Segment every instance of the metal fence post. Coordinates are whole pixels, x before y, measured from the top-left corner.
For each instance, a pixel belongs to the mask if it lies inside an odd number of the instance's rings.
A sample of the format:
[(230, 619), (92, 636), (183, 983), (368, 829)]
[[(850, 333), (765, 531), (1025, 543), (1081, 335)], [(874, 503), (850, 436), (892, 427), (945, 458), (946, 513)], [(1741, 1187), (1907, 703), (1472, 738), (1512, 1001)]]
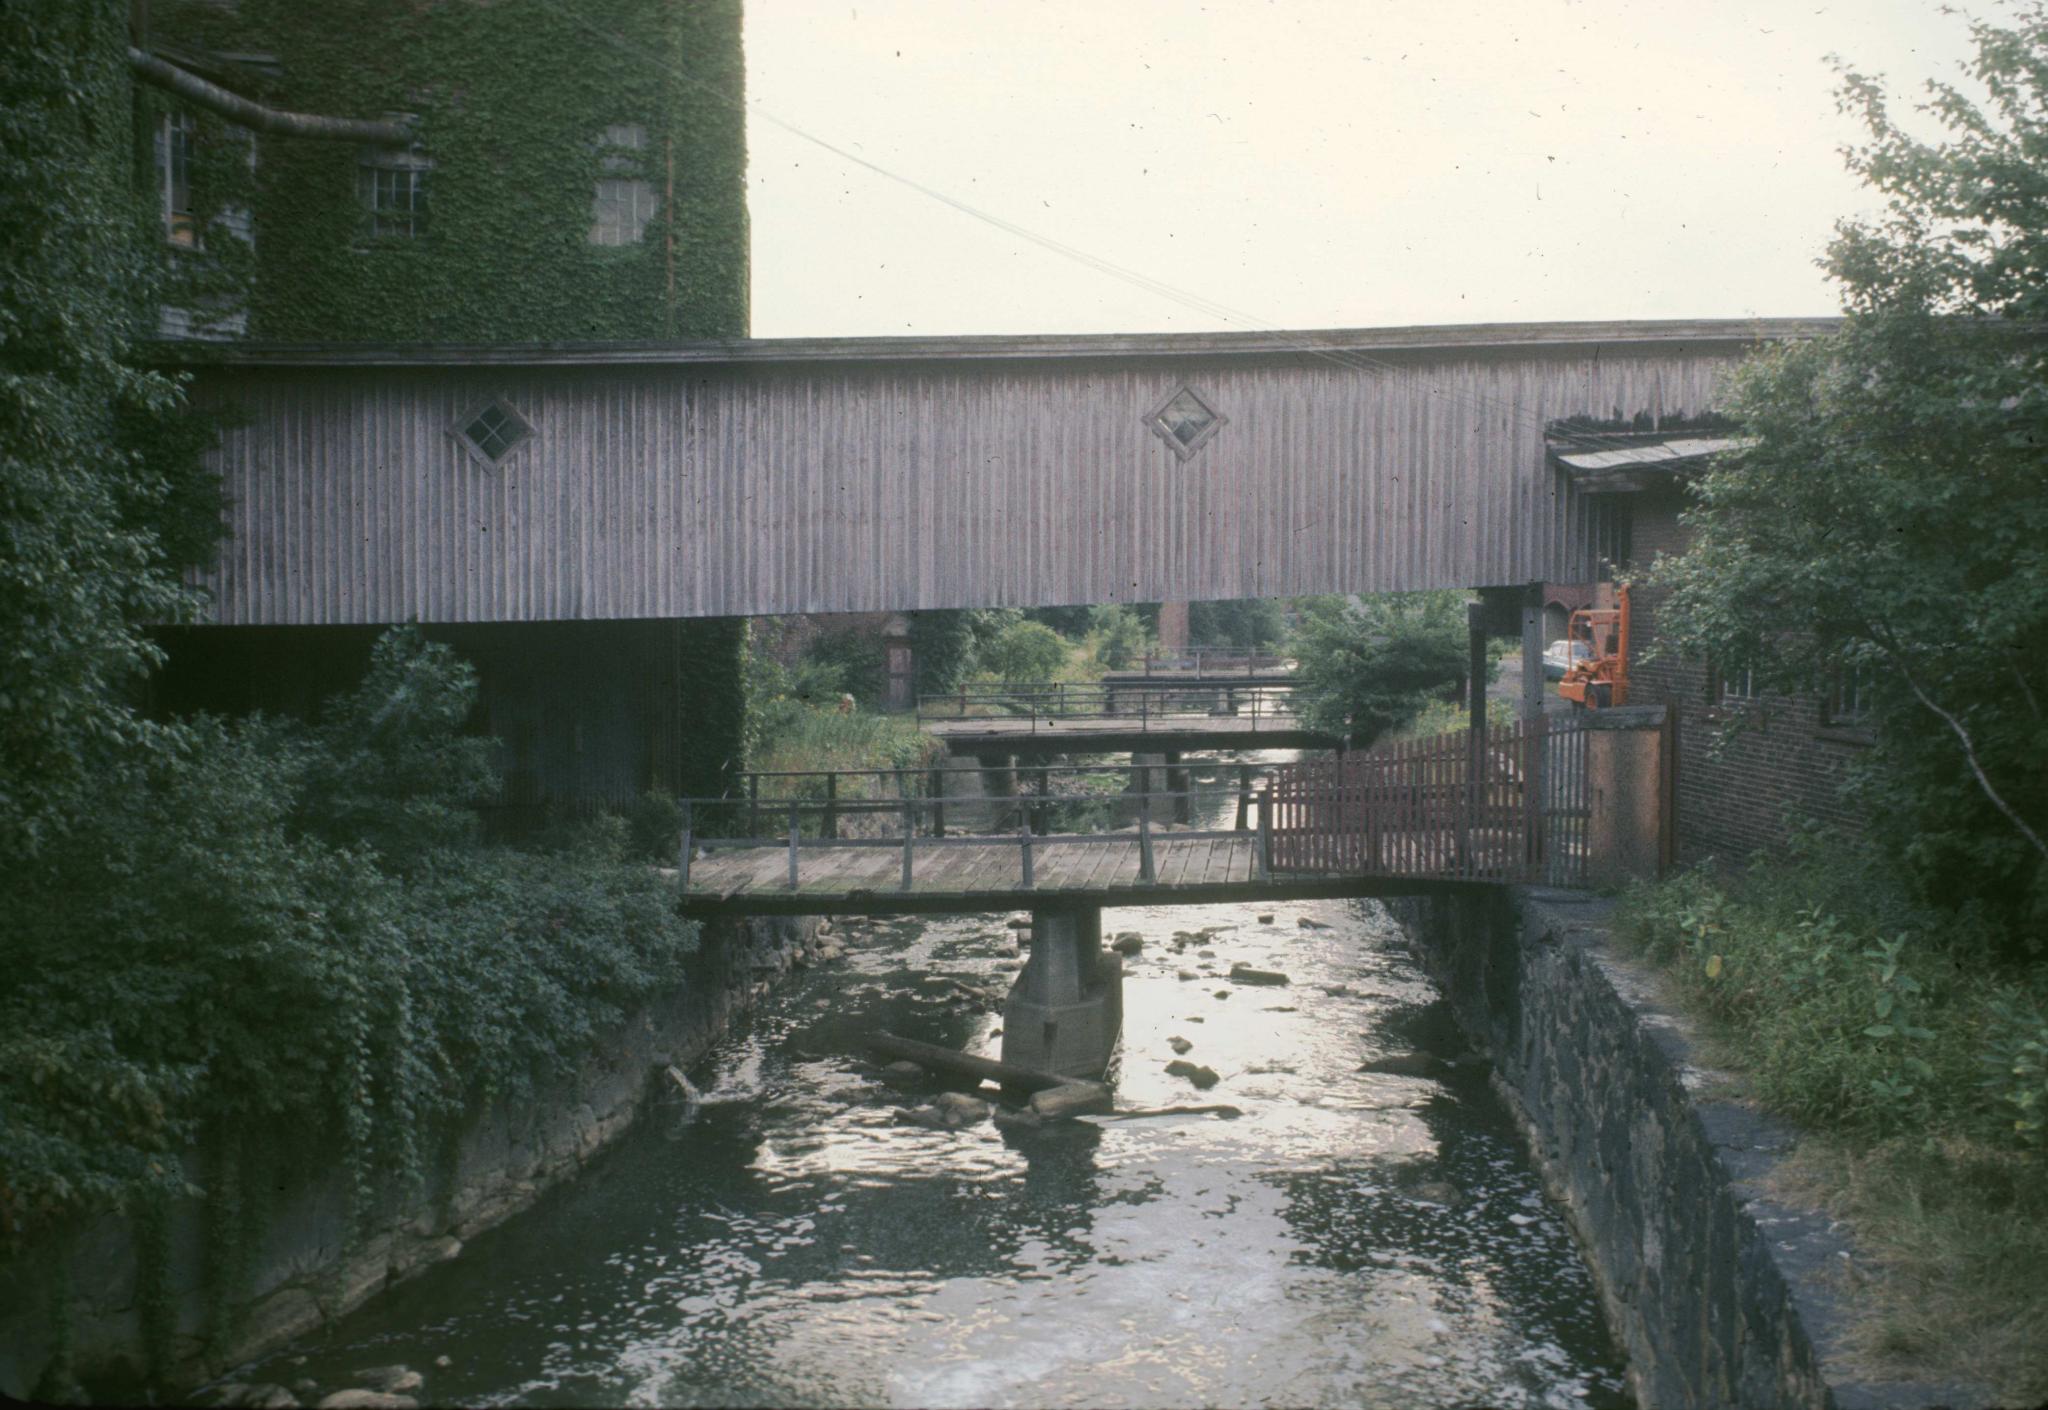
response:
[(1020, 830), (1021, 854), (1021, 882), (1024, 889), (1031, 889), (1035, 888), (1033, 843), (1033, 835), (1028, 825)]
[(1156, 877), (1149, 814), (1149, 795), (1146, 810), (1140, 814), (1139, 827), (1140, 871), (1139, 879), (1141, 884), (1152, 884), (1156, 882)]
[(759, 837), (759, 802), (758, 798), (759, 776), (757, 772), (749, 772), (747, 776), (748, 784), (747, 788), (749, 805), (747, 831), (747, 837)]
[(821, 835), (826, 838), (836, 839), (838, 818), (837, 797), (837, 772), (831, 772), (826, 775), (826, 801), (821, 828)]
[(916, 831), (914, 814), (915, 810), (914, 802), (906, 795), (903, 805), (904, 809), (903, 830), (904, 834), (900, 890), (908, 892), (912, 889), (914, 844)]
[(799, 866), (799, 818), (798, 805), (794, 800), (789, 804), (788, 819), (788, 888), (794, 892), (799, 886), (798, 872)]
[(932, 801), (933, 823), (933, 836), (941, 838), (944, 834), (944, 770), (935, 767), (929, 774), (929, 788)]

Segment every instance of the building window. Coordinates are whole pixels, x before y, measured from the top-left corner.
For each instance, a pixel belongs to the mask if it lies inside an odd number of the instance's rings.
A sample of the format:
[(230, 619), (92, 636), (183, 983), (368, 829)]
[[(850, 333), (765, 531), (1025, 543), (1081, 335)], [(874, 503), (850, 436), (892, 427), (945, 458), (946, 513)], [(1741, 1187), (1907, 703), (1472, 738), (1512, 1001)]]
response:
[(1718, 704), (1743, 705), (1755, 702), (1759, 697), (1752, 668), (1718, 669), (1714, 672), (1713, 700)]
[(1866, 665), (1845, 667), (1836, 676), (1824, 703), (1824, 723), (1835, 726), (1861, 727), (1870, 724), (1873, 708), (1874, 685), (1872, 673)]
[(1173, 451), (1184, 462), (1210, 441), (1228, 421), (1191, 388), (1183, 386), (1147, 418), (1147, 424)]
[(640, 174), (647, 144), (647, 130), (637, 123), (608, 126), (599, 140), (601, 174), (595, 185), (589, 243), (601, 246), (624, 246), (643, 242), (646, 228), (658, 210), (654, 186)]
[(195, 127), (192, 115), (172, 112), (162, 117), (156, 135), (157, 164), (165, 234), (170, 243), (186, 248), (198, 248), (199, 230), (192, 206), (190, 176)]
[(521, 444), (534, 434), (532, 425), (502, 401), (494, 399), (475, 408), (458, 420), (452, 429), (457, 438), (478, 461), (491, 468), (499, 465)]
[(1622, 496), (1592, 496), (1591, 519), (1592, 538), (1598, 575), (1602, 580), (1612, 581), (1632, 558), (1632, 507)]
[(366, 214), (368, 234), (380, 238), (416, 239), (426, 235), (428, 218), (427, 185), (432, 162), (416, 152), (378, 148), (365, 149), (358, 162), (358, 192)]

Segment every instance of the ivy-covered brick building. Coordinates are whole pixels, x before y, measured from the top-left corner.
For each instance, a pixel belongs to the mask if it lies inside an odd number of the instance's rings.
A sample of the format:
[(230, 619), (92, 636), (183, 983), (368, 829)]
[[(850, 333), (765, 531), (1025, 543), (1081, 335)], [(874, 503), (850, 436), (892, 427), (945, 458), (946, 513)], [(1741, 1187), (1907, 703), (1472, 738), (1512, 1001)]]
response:
[[(174, 278), (158, 318), (161, 337), (312, 344), (484, 344), (741, 337), (747, 333), (748, 263), (740, 0), (165, 0), (132, 0), (128, 59), (135, 78), (135, 178)], [(741, 621), (425, 622), (479, 668), (484, 687), (479, 720), (500, 742), (510, 820), (528, 822), (543, 808), (625, 803), (646, 790), (714, 792), (744, 751)], [(361, 671), (376, 627), (186, 627), (161, 634), (169, 658), (155, 685), (159, 709), (310, 709)], [(461, 474), (517, 475), (517, 461), (493, 457), (508, 426), (450, 427), (479, 445)]]

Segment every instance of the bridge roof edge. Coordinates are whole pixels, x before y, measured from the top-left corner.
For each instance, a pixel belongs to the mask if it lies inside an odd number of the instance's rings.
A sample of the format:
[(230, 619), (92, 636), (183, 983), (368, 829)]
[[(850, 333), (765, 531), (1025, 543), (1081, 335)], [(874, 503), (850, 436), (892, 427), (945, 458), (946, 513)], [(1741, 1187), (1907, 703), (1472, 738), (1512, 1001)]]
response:
[(1312, 357), (1349, 353), (1450, 353), (1624, 345), (1652, 347), (1692, 344), (1732, 346), (1825, 336), (1841, 328), (1837, 317), (1428, 325), (1385, 328), (1206, 333), (977, 335), (922, 337), (741, 339), (667, 342), (562, 342), (477, 345), (384, 343), (300, 343), (153, 341), (145, 345), (151, 361), (185, 366), (360, 367), (751, 365), (846, 363), (1108, 360), (1174, 358)]

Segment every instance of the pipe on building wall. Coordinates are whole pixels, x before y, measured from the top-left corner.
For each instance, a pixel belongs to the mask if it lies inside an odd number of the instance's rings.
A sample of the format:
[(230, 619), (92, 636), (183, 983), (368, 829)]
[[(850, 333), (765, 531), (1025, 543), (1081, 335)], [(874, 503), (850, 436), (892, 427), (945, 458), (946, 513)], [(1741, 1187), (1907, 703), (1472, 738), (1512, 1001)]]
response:
[(406, 147), (413, 139), (408, 123), (394, 121), (331, 117), (282, 111), (254, 102), (189, 71), (172, 64), (131, 44), (127, 50), (128, 63), (140, 78), (251, 129), (271, 134), (322, 140), (338, 140)]

